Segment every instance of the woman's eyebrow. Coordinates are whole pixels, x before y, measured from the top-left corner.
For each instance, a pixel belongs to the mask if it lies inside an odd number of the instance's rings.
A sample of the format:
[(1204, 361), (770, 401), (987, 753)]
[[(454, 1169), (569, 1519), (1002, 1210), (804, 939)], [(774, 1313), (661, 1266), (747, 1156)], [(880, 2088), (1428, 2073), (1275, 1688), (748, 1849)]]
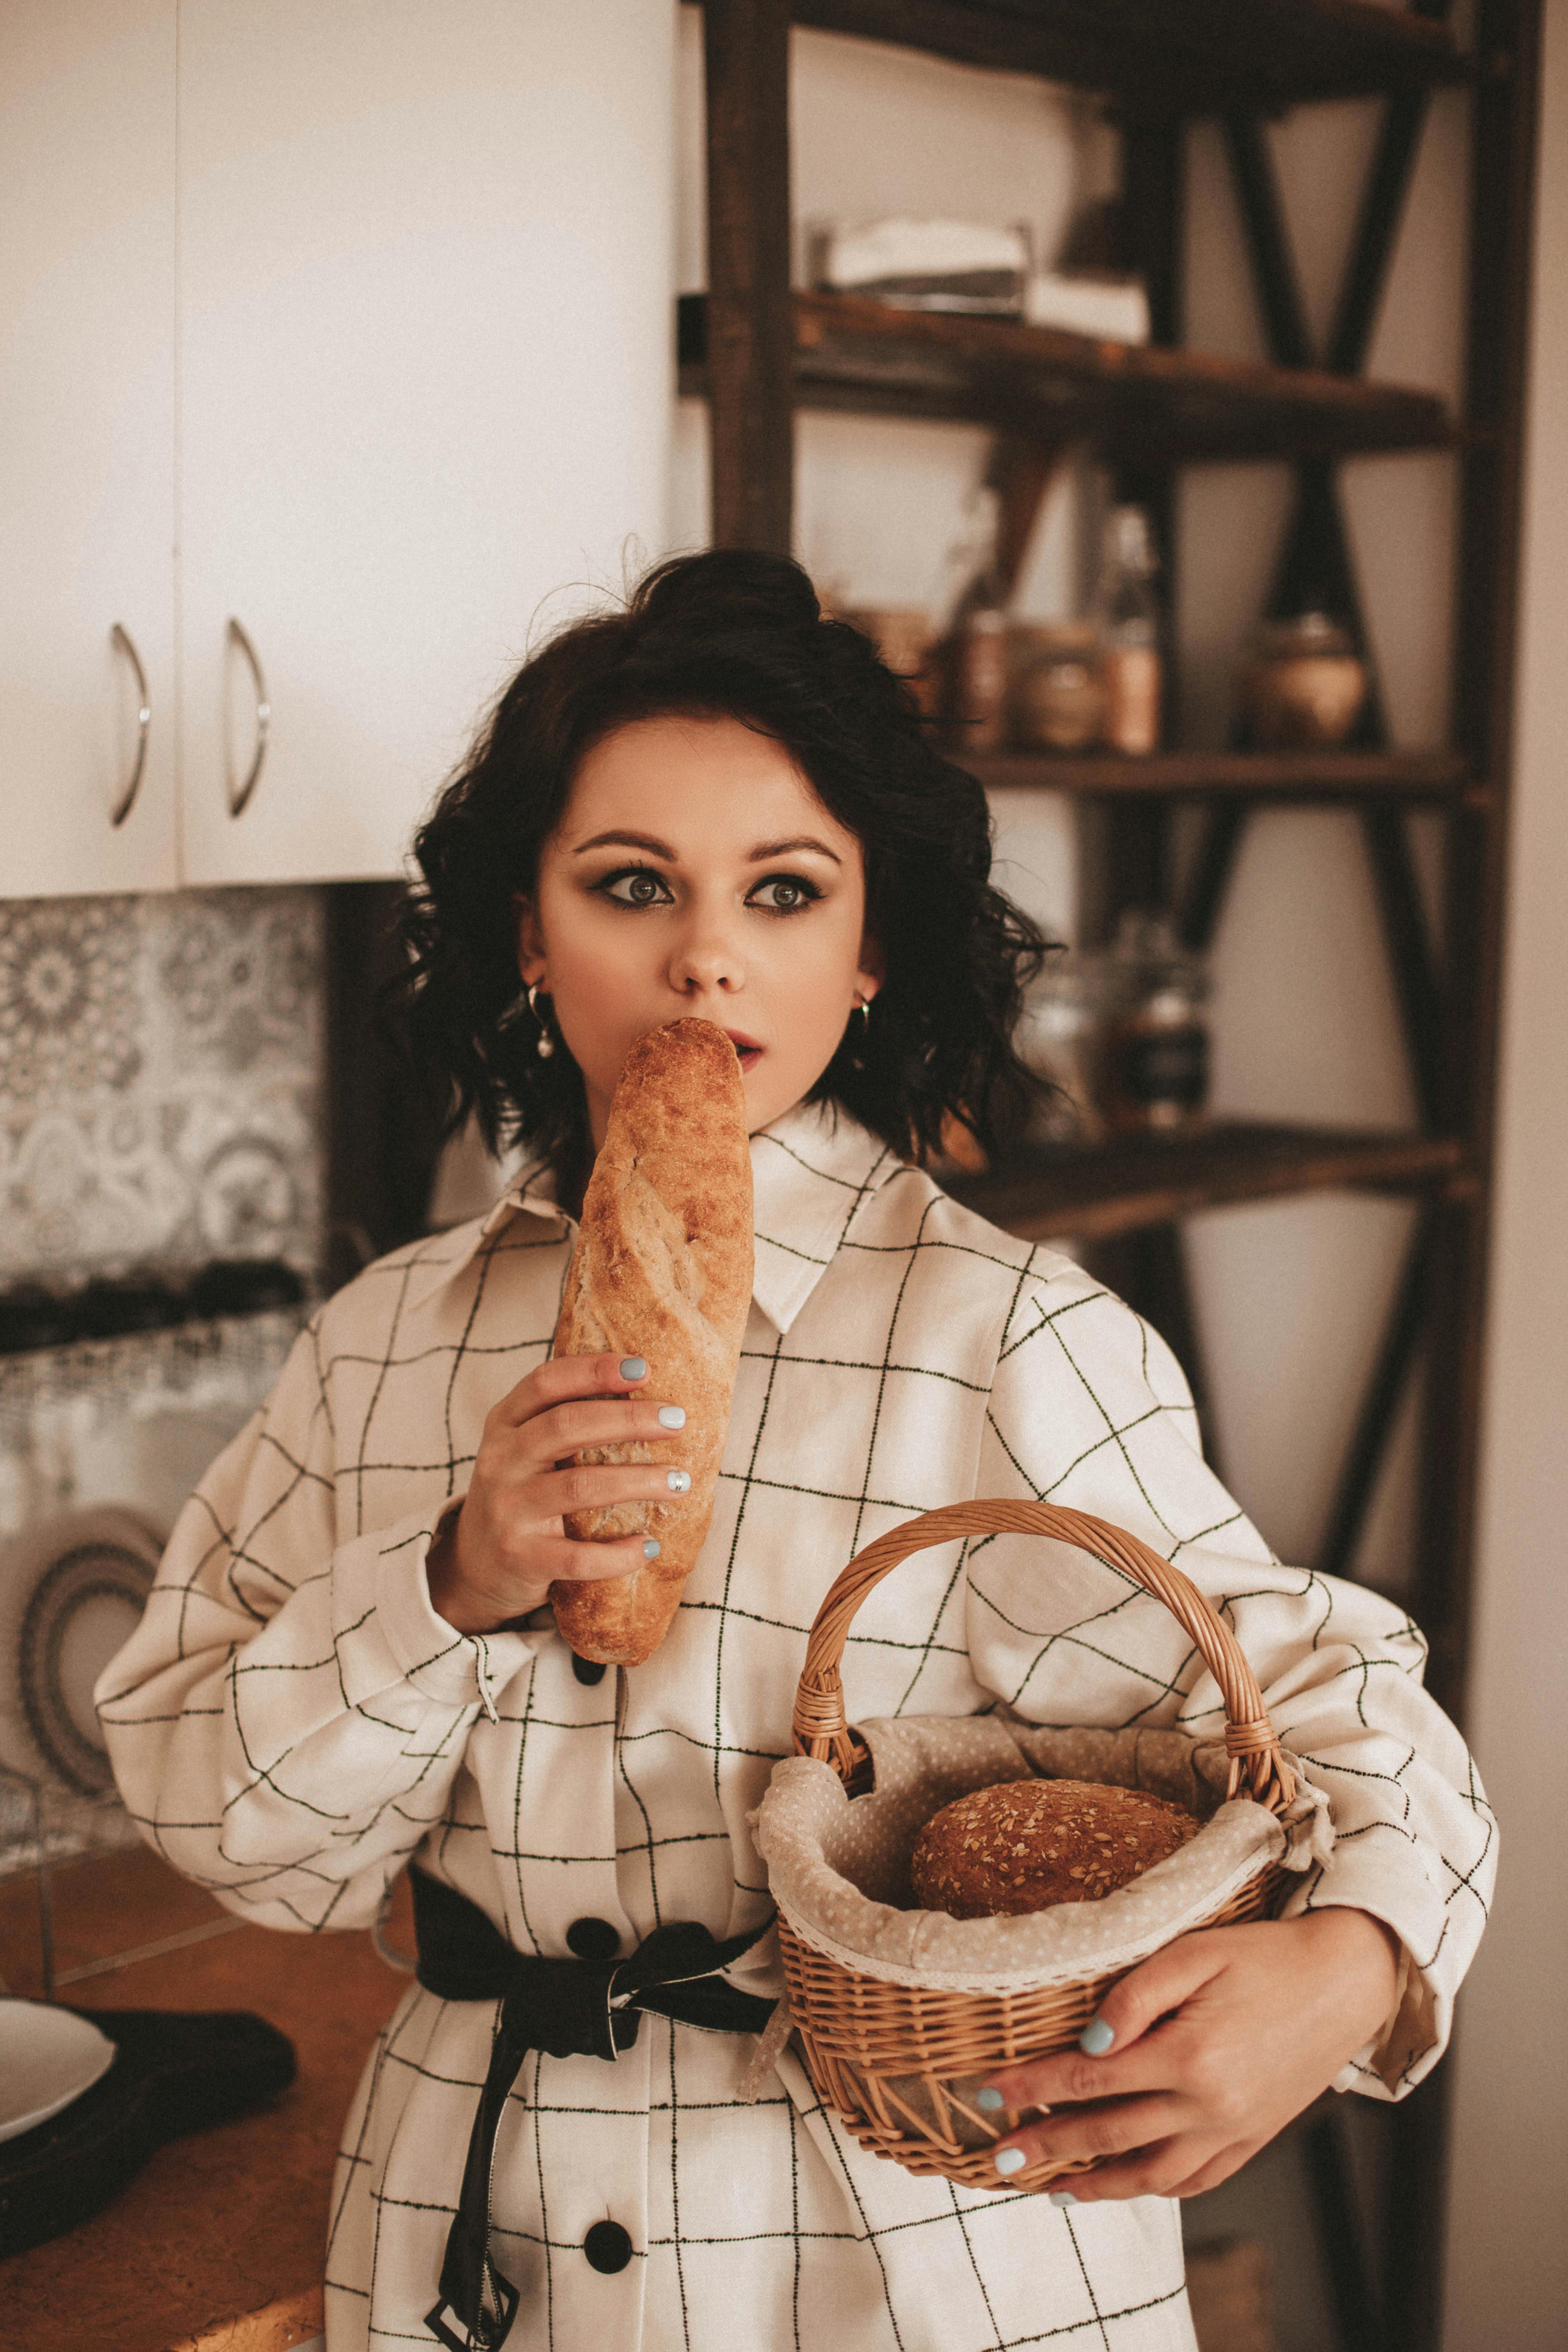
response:
[(601, 846), (613, 845), (635, 847), (673, 862), (679, 855), (674, 848), (656, 837), (634, 831), (616, 829), (602, 833), (577, 845), (572, 855), (578, 856)]
[(748, 862), (761, 863), (786, 854), (805, 850), (816, 852), (837, 865), (843, 861), (826, 843), (814, 836), (798, 836), (758, 845), (748, 855)]

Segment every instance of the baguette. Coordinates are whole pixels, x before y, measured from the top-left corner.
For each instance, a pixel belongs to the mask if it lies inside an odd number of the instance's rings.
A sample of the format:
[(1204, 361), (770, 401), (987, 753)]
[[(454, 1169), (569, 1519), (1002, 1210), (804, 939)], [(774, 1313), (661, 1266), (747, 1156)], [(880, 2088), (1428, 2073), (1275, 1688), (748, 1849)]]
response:
[(752, 1170), (742, 1077), (735, 1049), (721, 1028), (688, 1017), (649, 1033), (634, 1046), (614, 1097), (605, 1141), (590, 1180), (553, 1339), (553, 1355), (610, 1352), (644, 1358), (649, 1366), (648, 1394), (686, 1409), (686, 1426), (666, 1441), (623, 1443), (583, 1451), (580, 1463), (668, 1462), (689, 1471), (691, 1486), (685, 1496), (569, 1514), (565, 1531), (581, 1541), (642, 1534), (659, 1540), (659, 1558), (624, 1579), (553, 1582), (549, 1592), (560, 1633), (583, 1658), (628, 1666), (645, 1663), (663, 1640), (710, 1523), (753, 1278)]

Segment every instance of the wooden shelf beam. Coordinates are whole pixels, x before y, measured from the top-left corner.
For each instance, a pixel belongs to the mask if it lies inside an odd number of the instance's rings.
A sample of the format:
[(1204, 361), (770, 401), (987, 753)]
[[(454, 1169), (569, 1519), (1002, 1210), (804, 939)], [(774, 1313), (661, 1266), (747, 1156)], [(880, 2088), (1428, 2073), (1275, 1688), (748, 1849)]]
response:
[(1401, 92), (1464, 79), (1471, 68), (1446, 26), (1424, 16), (1357, 0), (787, 0), (795, 24), (910, 47), (980, 67), (1025, 73), (1117, 95), (1128, 110), (1146, 115), (1205, 115), (1237, 108), (1269, 114), (1303, 100)]
[[(793, 395), (796, 405), (841, 412), (973, 423), (1056, 446), (1080, 442), (1124, 463), (1163, 465), (1444, 448), (1457, 446), (1460, 434), (1441, 398), (1423, 389), (1368, 382), (1317, 370), (1267, 366), (1160, 346), (1131, 346), (1006, 320), (901, 310), (852, 295), (795, 293), (794, 299)], [(679, 300), (678, 341), (682, 394), (710, 396), (710, 325), (707, 297), (691, 293)]]
[(1449, 1196), (1466, 1188), (1464, 1148), (1453, 1138), (1223, 1121), (1182, 1137), (1118, 1139), (1101, 1145), (1041, 1147), (1013, 1163), (983, 1175), (943, 1175), (944, 1189), (989, 1221), (1020, 1238), (1100, 1240), (1170, 1223), (1201, 1210), (1333, 1190), (1417, 1192), (1437, 1189)]
[(1072, 756), (1046, 753), (966, 754), (960, 747), (951, 755), (988, 788), (1025, 787), (1084, 796), (1121, 797), (1150, 794), (1180, 799), (1363, 804), (1373, 796), (1405, 804), (1447, 803), (1461, 796), (1467, 807), (1480, 804), (1486, 789), (1472, 782), (1465, 756), (1447, 750), (1413, 752), (1267, 751), (1180, 752), (1132, 757), (1107, 753)]

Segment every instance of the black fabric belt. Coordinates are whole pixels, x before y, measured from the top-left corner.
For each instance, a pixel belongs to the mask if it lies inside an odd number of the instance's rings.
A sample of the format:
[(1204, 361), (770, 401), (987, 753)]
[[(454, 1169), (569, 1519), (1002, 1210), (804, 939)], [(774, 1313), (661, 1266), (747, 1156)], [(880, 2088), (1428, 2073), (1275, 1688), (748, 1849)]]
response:
[(489, 2066), (471, 2130), (457, 2211), (449, 2231), (440, 2277), (440, 2298), (425, 2323), (449, 2352), (495, 2352), (511, 2330), (521, 2291), (499, 2270), (489, 2247), (490, 2182), (496, 2131), (524, 2056), (532, 2049), (557, 2057), (591, 2054), (610, 2061), (636, 2042), (642, 2010), (710, 2031), (762, 2033), (776, 2004), (742, 1990), (716, 1975), (757, 1944), (772, 1924), (721, 1942), (699, 1922), (672, 1922), (654, 1930), (629, 1957), (601, 1961), (547, 1958), (518, 1952), (477, 1905), (417, 1868), (410, 1868), (420, 1984), (445, 2000), (500, 2001)]

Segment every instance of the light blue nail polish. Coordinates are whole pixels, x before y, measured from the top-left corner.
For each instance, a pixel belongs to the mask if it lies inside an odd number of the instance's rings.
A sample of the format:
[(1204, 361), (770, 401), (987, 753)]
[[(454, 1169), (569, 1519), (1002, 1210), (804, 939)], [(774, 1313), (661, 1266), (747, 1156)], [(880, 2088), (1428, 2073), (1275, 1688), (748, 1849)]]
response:
[(984, 2087), (975, 2094), (975, 2103), (983, 2111), (994, 2112), (1003, 2109), (1005, 2103), (1001, 2093), (990, 2087)]
[(689, 1473), (683, 1470), (672, 1470), (668, 1473), (668, 1486), (674, 1493), (684, 1493), (689, 1490), (691, 1482)]
[(638, 1381), (647, 1376), (647, 1365), (645, 1360), (639, 1357), (629, 1357), (621, 1360), (618, 1370), (620, 1377), (628, 1381)]
[(1004, 2176), (1012, 2176), (1025, 2168), (1027, 2159), (1024, 2151), (1016, 2147), (1004, 2147), (995, 2154), (994, 2160), (996, 2170)]
[(644, 1556), (646, 1559), (652, 1560), (660, 1555), (661, 1546), (658, 1540), (654, 1538), (647, 1538), (643, 1546)]
[(1058, 2210), (1076, 2206), (1079, 2201), (1072, 2192), (1063, 2189), (1056, 2189), (1049, 2192), (1048, 2202)]
[(1084, 2029), (1079, 2039), (1079, 2046), (1087, 2055), (1097, 2056), (1106, 2053), (1114, 2042), (1114, 2029), (1101, 2017), (1094, 2017)]
[(675, 1405), (665, 1405), (658, 1409), (658, 1418), (660, 1427), (670, 1430), (677, 1430), (685, 1426), (686, 1415), (684, 1409)]

